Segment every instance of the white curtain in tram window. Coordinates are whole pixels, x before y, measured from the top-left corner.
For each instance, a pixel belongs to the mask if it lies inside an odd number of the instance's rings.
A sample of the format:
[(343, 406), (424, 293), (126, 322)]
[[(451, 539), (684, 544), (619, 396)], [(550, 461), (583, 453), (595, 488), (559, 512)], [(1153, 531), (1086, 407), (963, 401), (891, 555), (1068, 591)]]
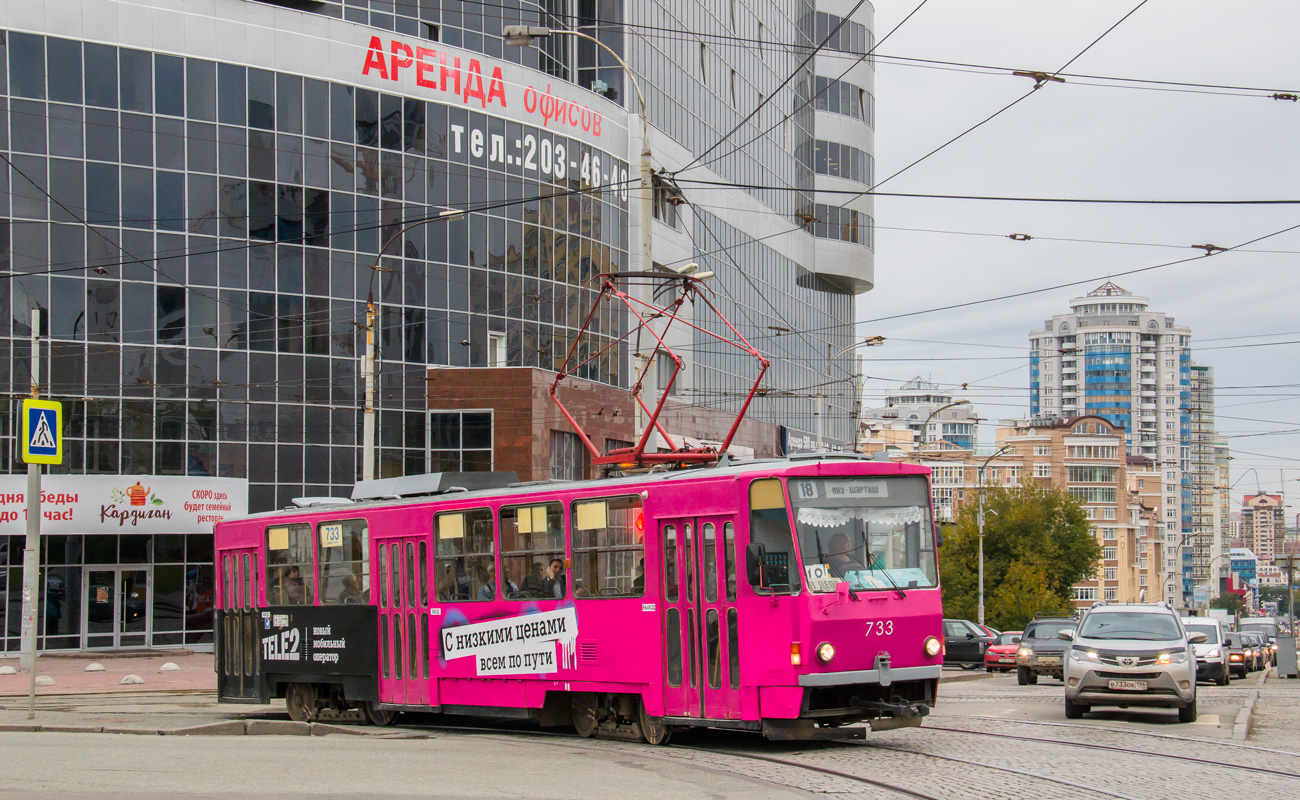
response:
[(911, 524), (918, 524), (925, 518), (921, 507), (908, 506), (887, 508), (848, 508), (830, 509), (803, 507), (798, 509), (798, 523), (823, 528), (832, 528), (839, 527), (854, 519), (867, 523), (896, 528)]

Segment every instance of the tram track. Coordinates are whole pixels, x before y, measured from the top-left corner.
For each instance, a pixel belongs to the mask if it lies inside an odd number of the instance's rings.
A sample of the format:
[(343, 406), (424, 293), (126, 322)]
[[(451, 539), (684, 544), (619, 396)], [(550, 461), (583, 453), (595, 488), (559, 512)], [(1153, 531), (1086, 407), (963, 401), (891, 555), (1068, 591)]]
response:
[[(634, 748), (638, 755), (659, 758), (673, 758), (675, 752), (698, 754), (711, 757), (764, 763), (800, 770), (865, 786), (869, 786), (920, 800), (947, 800), (946, 796), (931, 794), (921, 789), (838, 769), (774, 755), (740, 751), (730, 747), (715, 747), (693, 744), (670, 744), (660, 749), (610, 740), (594, 739), (589, 740), (575, 739), (574, 734), (502, 727), (438, 725), (419, 725), (423, 729), (434, 728), (449, 732), (461, 732), (477, 734), (512, 734), (525, 733), (531, 736), (547, 738), (553, 744), (560, 746), (589, 747), (593, 744)], [(1075, 781), (1022, 769), (922, 751), (899, 748), (868, 742), (845, 743), (815, 743), (813, 752), (826, 752), (838, 747), (868, 747), (899, 755), (933, 759), (1041, 781), (1092, 795), (1114, 798), (1118, 800), (1140, 800), (1144, 799)], [(725, 765), (714, 763), (715, 767), (725, 769)], [(786, 781), (772, 781), (789, 785)], [(766, 745), (766, 740), (755, 739)]]
[[(967, 715), (945, 714), (943, 718), (969, 719), (1014, 725), (1043, 726), (1093, 732), (1099, 731), (1137, 737), (1146, 737), (1179, 742), (1202, 744), (1293, 757), (1300, 756), (1300, 752), (1240, 743), (1242, 742), (1158, 733), (1150, 731), (1095, 725), (1086, 725), (1038, 720), (1024, 720), (985, 715)], [(925, 729), (943, 730), (928, 724), (921, 726)], [(1043, 739), (1033, 739), (1037, 741), (1054, 741)]]
[[(1003, 739), (1112, 752), (1148, 757), (1169, 759), (1189, 763), (1275, 775), (1287, 778), (1300, 779), (1300, 773), (1259, 766), (1245, 765), (1199, 757), (1093, 743), (1060, 740), (985, 731), (976, 731), (967, 729), (932, 726), (926, 726), (922, 729), (952, 733), (983, 736)], [(1187, 740), (1200, 743), (1206, 740)]]

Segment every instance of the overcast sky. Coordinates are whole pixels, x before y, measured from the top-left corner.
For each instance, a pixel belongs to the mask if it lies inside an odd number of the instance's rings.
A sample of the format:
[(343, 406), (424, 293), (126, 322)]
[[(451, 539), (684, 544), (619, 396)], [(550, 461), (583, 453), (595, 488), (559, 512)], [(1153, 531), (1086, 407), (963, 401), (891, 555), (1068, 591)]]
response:
[[(1218, 432), (1231, 438), (1235, 503), (1245, 491), (1279, 491), (1286, 469), (1289, 526), (1300, 503), (1300, 434), (1280, 432), (1300, 429), (1300, 345), (1254, 346), (1266, 342), (1300, 340), (1296, 267), (1300, 260), (1300, 230), (1271, 237), (1241, 251), (1125, 276), (1118, 273), (1194, 256), (1193, 244), (1235, 245), (1300, 224), (1300, 205), (1227, 207), (1067, 205), (883, 198), (876, 198), (876, 288), (858, 299), (859, 334), (887, 336), (886, 346), (863, 350), (867, 380), (865, 405), (878, 405), (885, 392), (918, 373), (971, 400), (980, 417), (991, 420), (1028, 415), (1027, 333), (1113, 274), (1113, 280), (1193, 330), (1193, 359), (1215, 369)], [(1047, 85), (998, 117), (880, 187), (881, 191), (1033, 197), (1212, 200), (1300, 199), (1300, 103), (1269, 99), (1264, 91), (1116, 89), (1112, 82), (1072, 78)], [(1294, 38), (1300, 27), (1300, 4), (1290, 0), (1150, 0), (1064, 71), (1099, 76), (1300, 91), (1300, 60)], [(1050, 72), (1057, 70), (1136, 6), (1139, 0), (1000, 0), (994, 3), (930, 0), (877, 49), (879, 54)], [(1027, 92), (1034, 82), (1025, 77), (904, 65), (881, 59), (876, 69), (876, 178), (884, 179)], [(1084, 285), (964, 308), (889, 320), (879, 318), (1085, 279)], [(876, 36), (883, 39), (920, 0), (876, 0)], [(982, 427), (981, 438), (991, 442), (995, 422)], [(1028, 243), (1005, 238), (1012, 233), (1030, 234)]]

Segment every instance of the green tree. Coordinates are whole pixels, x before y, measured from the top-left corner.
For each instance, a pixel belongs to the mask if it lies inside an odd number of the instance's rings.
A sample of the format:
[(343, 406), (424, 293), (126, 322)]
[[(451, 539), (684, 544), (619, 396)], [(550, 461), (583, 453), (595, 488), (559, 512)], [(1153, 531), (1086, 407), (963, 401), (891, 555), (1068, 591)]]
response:
[(1246, 614), (1246, 609), (1241, 596), (1237, 594), (1229, 592), (1213, 599), (1210, 603), (1210, 608), (1219, 609), (1225, 609), (1231, 614), (1235, 615), (1239, 619)]
[[(1094, 573), (1102, 554), (1081, 504), (1064, 491), (1035, 485), (985, 489), (985, 535), (984, 546), (986, 618), (991, 626), (1005, 629), (1017, 620), (1030, 619), (1036, 611), (1059, 612), (1072, 608), (1071, 585)], [(945, 615), (976, 619), (978, 600), (978, 503), (971, 501), (962, 507), (953, 526), (947, 527), (940, 554)], [(995, 611), (989, 601), (1001, 591), (1006, 599)], [(1013, 613), (1012, 599), (1033, 605)]]
[(1278, 602), (1278, 611), (1280, 615), (1286, 615), (1289, 603), (1289, 594), (1285, 586), (1267, 586), (1259, 588), (1261, 601)]
[(1017, 559), (1010, 564), (1002, 581), (993, 592), (987, 603), (988, 618), (998, 628), (1004, 630), (1023, 630), (1026, 624), (1033, 619), (1035, 612), (1055, 614), (1069, 614), (1072, 610), (1072, 604), (1049, 589), (1046, 573), (1041, 566)]

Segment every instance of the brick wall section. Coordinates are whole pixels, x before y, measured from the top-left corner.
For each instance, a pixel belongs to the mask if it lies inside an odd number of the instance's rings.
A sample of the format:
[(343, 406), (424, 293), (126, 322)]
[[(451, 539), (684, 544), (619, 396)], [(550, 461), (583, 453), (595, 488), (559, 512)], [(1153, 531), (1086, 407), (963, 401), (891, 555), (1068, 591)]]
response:
[[(576, 433), (549, 395), (554, 372), (524, 367), (429, 370), (427, 398), (429, 410), (464, 410), (491, 409), (494, 413), (494, 469), (517, 472), (521, 481), (542, 480), (549, 478), (551, 430)], [(606, 440), (635, 441), (635, 420), (629, 391), (582, 379), (569, 378), (557, 389), (560, 398), (599, 450), (606, 451)], [(670, 401), (661, 418), (669, 434), (721, 440), (730, 426), (733, 415)], [(778, 426), (746, 419), (733, 443), (754, 449), (756, 456), (776, 456), (779, 443)], [(590, 466), (588, 457), (588, 477), (599, 477), (599, 471)]]

